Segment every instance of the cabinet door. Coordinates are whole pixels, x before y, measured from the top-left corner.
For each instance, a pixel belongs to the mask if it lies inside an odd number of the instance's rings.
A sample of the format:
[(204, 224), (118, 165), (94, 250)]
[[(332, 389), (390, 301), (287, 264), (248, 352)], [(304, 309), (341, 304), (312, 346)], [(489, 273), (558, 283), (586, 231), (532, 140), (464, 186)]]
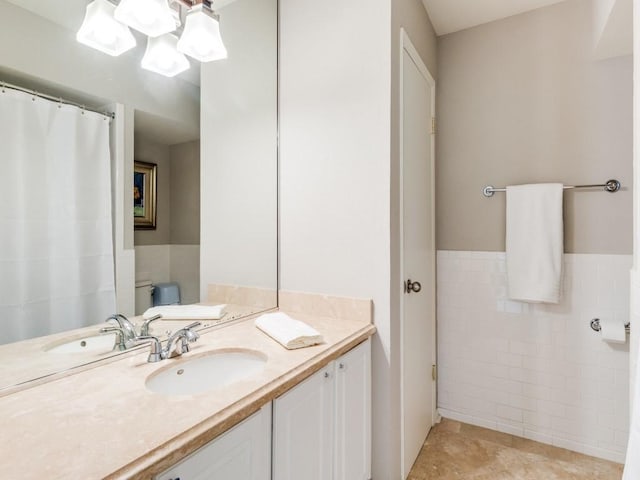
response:
[(336, 363), (336, 460), (335, 480), (367, 480), (371, 478), (371, 363), (370, 359), (371, 351), (371, 341), (367, 340), (338, 359)]
[(324, 368), (274, 401), (273, 430), (273, 480), (331, 480), (333, 476), (334, 434), (335, 413), (334, 409), (335, 395), (334, 362)]
[(271, 402), (253, 415), (212, 441), (178, 464), (155, 478), (159, 480), (271, 480)]

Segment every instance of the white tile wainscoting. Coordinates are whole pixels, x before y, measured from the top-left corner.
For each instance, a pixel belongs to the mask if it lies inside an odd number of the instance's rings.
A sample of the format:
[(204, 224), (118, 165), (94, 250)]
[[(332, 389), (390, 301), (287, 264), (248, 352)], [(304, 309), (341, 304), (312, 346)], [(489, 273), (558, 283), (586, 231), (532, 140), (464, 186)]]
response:
[(499, 252), (437, 251), (438, 365), (438, 406), (442, 416), (486, 427), (614, 461), (623, 462), (627, 443), (629, 416), (629, 344), (611, 345), (601, 340), (600, 334), (592, 330), (589, 323), (592, 318), (614, 318), (627, 322), (629, 317), (629, 273), (632, 263), (632, 255), (566, 254), (564, 261), (563, 299), (559, 305), (531, 304), (512, 301), (507, 298), (505, 253)]

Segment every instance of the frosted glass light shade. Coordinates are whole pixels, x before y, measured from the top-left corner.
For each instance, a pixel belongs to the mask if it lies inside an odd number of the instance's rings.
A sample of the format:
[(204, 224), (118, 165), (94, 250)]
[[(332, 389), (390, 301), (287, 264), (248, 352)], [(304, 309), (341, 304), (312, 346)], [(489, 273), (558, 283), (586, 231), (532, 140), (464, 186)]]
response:
[(172, 14), (167, 0), (122, 0), (115, 10), (115, 18), (119, 21), (151, 37), (156, 37), (166, 33), (173, 32), (176, 28), (176, 22)]
[(116, 7), (107, 0), (93, 0), (86, 8), (84, 21), (76, 35), (76, 41), (113, 56), (117, 56), (132, 48), (136, 45), (136, 40), (127, 26), (117, 21), (114, 17), (114, 11)]
[(177, 45), (178, 50), (202, 62), (207, 62), (227, 58), (227, 51), (223, 43), (220, 33), (218, 20), (203, 10), (202, 3), (191, 9), (186, 18), (184, 31)]
[(158, 37), (149, 37), (145, 54), (141, 62), (142, 69), (143, 68), (168, 77), (172, 77), (188, 69), (190, 66), (189, 62), (185, 55), (178, 51), (176, 47), (178, 40), (176, 36), (172, 34), (166, 34)]

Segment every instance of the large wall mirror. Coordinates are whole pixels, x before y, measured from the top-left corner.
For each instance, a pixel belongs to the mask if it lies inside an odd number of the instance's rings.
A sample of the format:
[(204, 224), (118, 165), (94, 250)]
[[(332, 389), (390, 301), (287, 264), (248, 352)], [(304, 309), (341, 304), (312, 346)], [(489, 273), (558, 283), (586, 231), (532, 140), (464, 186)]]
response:
[[(138, 46), (118, 56), (110, 56), (75, 41), (90, 0), (0, 0), (0, 394), (17, 385), (129, 352), (117, 349), (118, 334), (100, 330), (116, 326), (116, 322), (105, 322), (110, 315), (121, 312), (139, 325), (142, 313), (155, 303), (154, 291), (179, 292), (180, 304), (226, 305), (222, 318), (202, 321), (204, 329), (277, 306), (277, 0), (214, 0), (211, 7), (220, 17), (220, 31), (229, 57), (204, 64), (189, 57), (190, 69), (170, 78), (141, 68), (148, 37), (131, 29)], [(134, 228), (134, 203), (141, 192), (134, 193), (134, 163), (154, 165), (155, 226)], [(185, 326), (185, 321), (161, 319), (151, 324), (151, 334), (166, 339), (166, 332)], [(184, 24), (187, 8), (168, 2)], [(144, 202), (151, 202), (151, 191), (144, 191)]]

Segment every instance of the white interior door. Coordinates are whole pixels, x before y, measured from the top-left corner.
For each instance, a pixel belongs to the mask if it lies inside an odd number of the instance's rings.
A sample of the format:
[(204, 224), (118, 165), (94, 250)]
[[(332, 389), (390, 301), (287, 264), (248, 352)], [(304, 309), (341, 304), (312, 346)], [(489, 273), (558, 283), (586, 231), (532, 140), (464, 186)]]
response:
[(402, 357), (402, 478), (406, 478), (434, 422), (435, 414), (435, 383), (432, 378), (432, 367), (435, 363), (435, 246), (434, 223), (434, 151), (433, 128), (435, 83), (406, 34), (402, 30), (401, 85), (401, 200), (402, 270), (404, 283), (401, 319)]

